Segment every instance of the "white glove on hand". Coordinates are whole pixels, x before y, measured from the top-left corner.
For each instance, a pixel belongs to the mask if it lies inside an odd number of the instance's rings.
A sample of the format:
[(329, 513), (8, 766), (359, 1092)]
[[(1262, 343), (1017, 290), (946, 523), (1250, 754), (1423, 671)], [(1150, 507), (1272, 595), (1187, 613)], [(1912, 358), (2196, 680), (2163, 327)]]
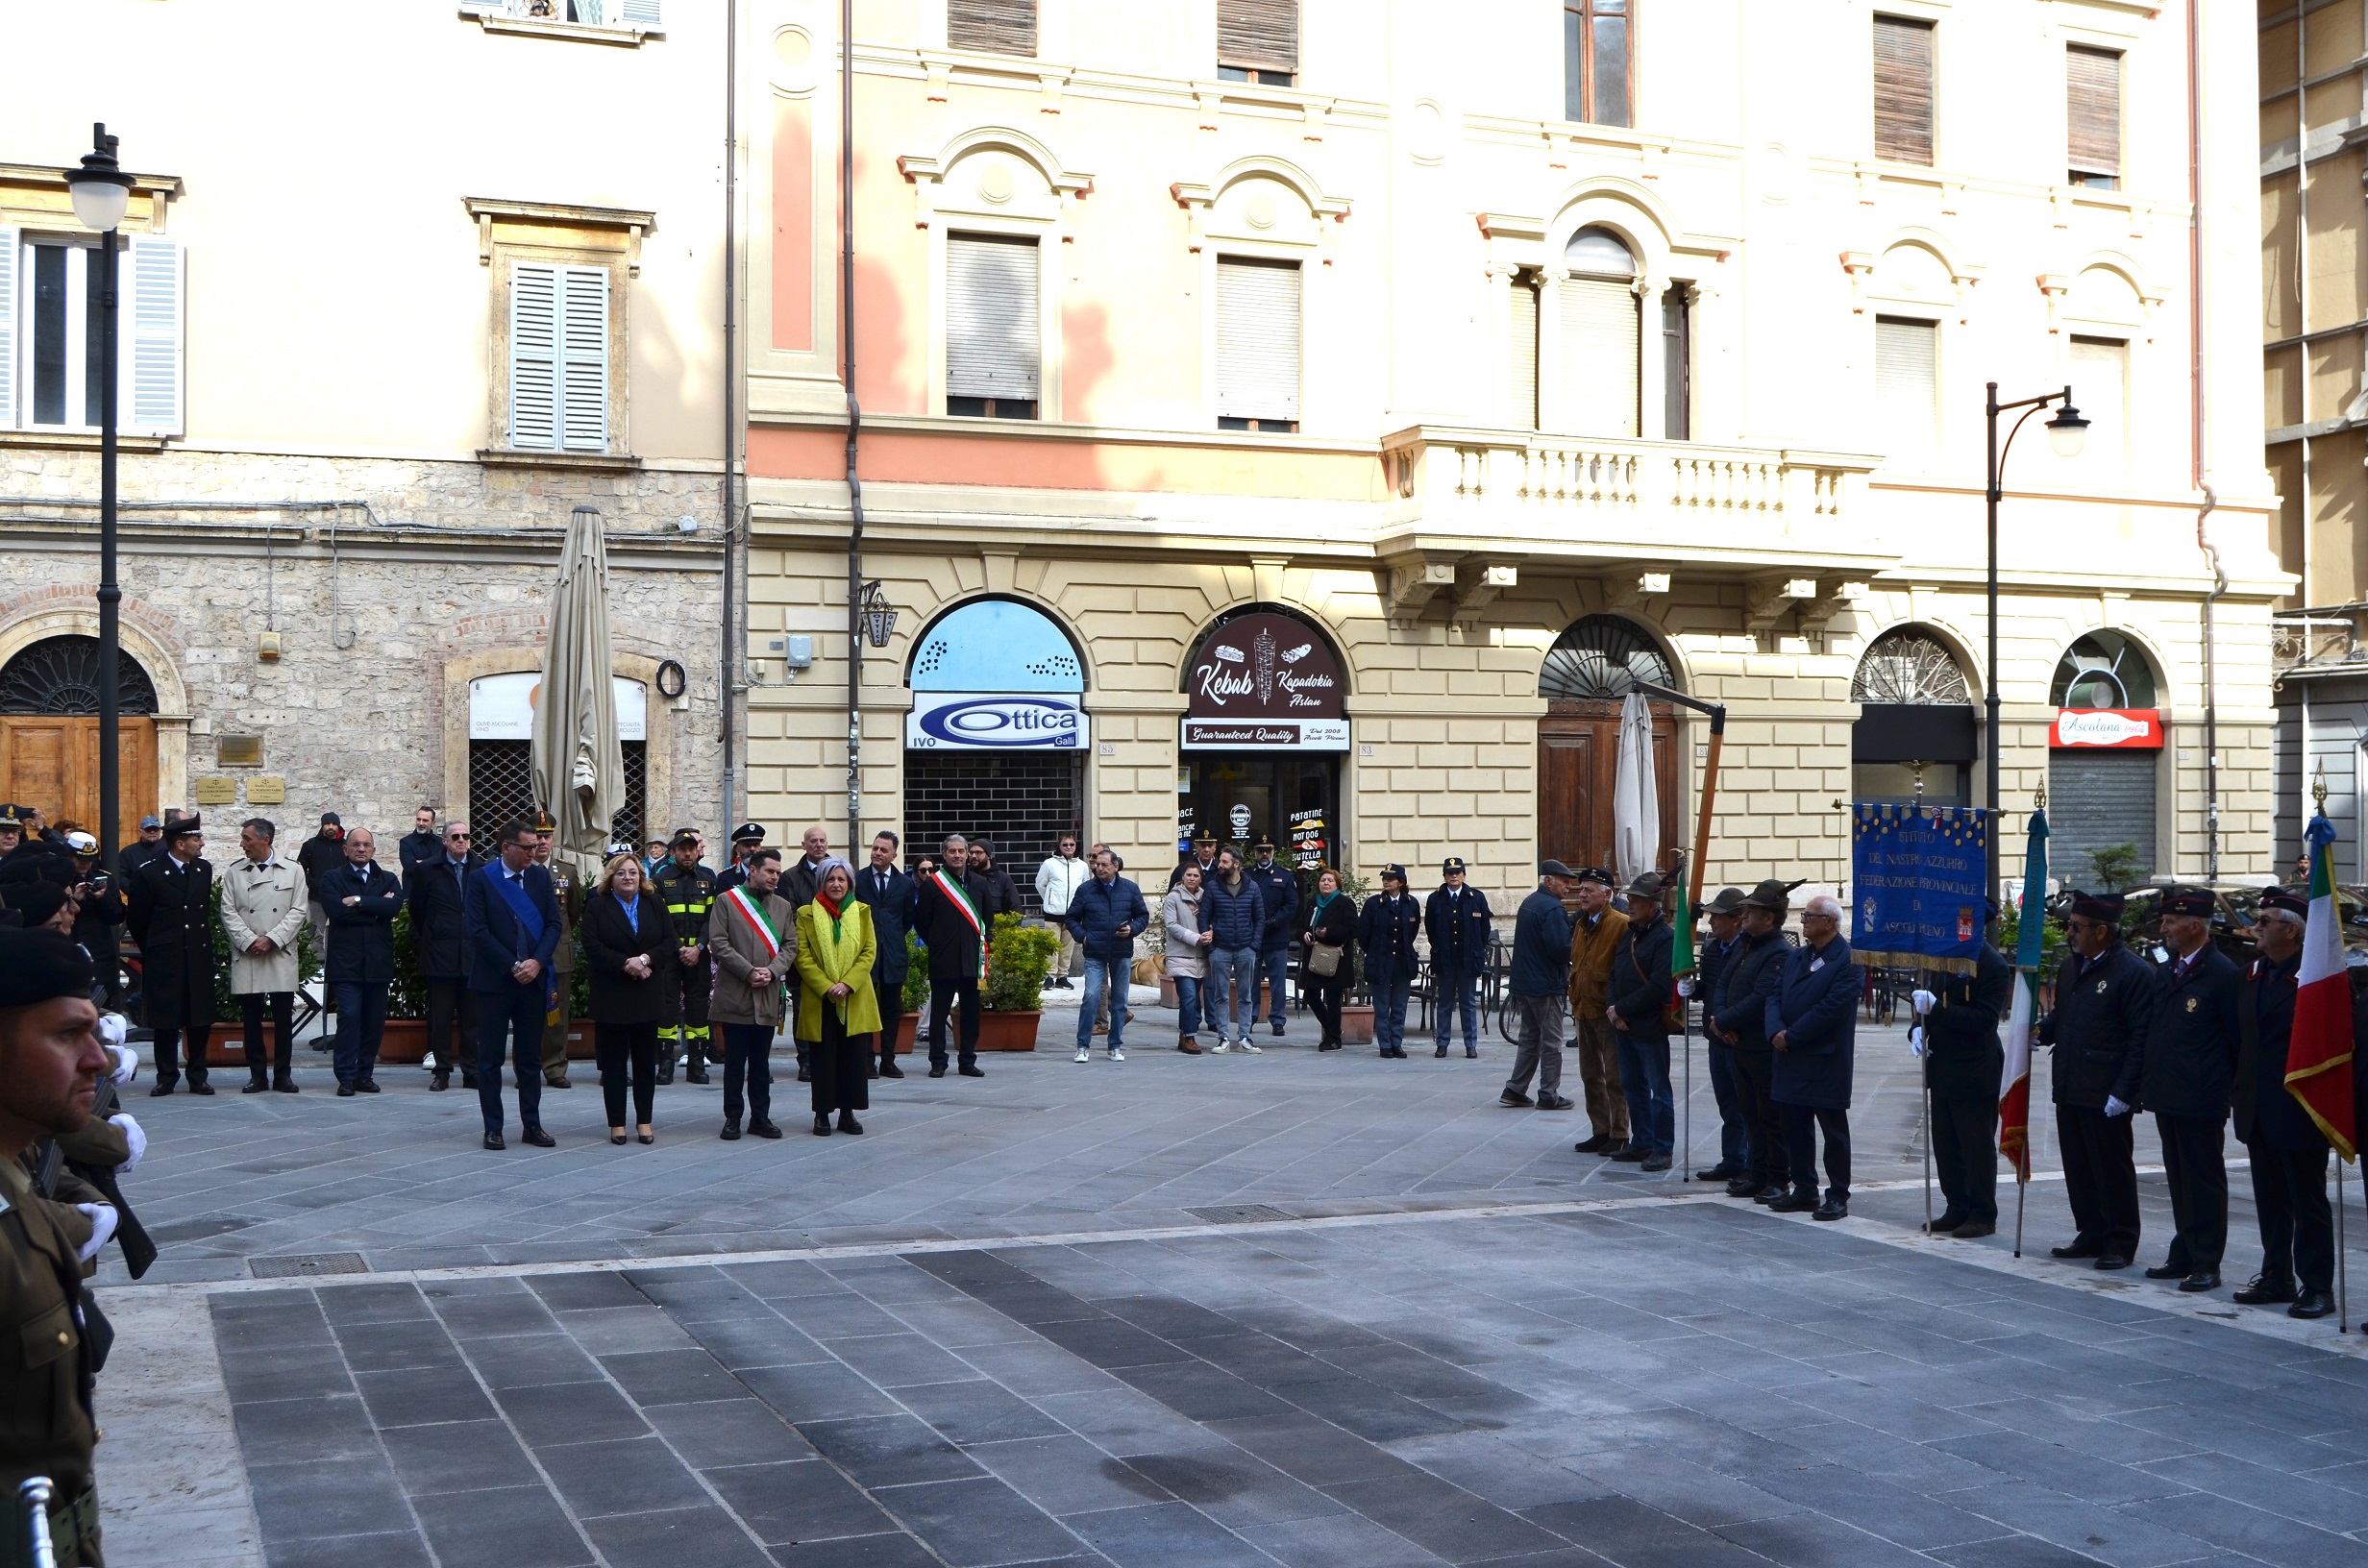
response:
[(109, 1049), (113, 1058), (115, 1065), (111, 1074), (112, 1081), (118, 1084), (130, 1084), (136, 1075), (140, 1062), (136, 1052), (125, 1045), (110, 1045)]
[(1690, 998), (1693, 993), (1693, 978), (1689, 976), (1679, 979), (1676, 986), (1677, 994), (1682, 998)]
[(96, 1031), (102, 1042), (111, 1048), (124, 1045), (128, 1038), (128, 1021), (122, 1015), (114, 1013), (102, 1013), (97, 1020)]
[(1919, 1016), (1929, 1014), (1936, 1007), (1937, 999), (1936, 994), (1928, 990), (1919, 989), (1913, 992), (1912, 999), (1913, 1010)]
[(2109, 1093), (2104, 1112), (2109, 1117), (2117, 1117), (2129, 1115), (2134, 1107)]
[(1918, 1026), (1909, 1029), (1907, 1040), (1912, 1056), (1919, 1058), (1923, 1056), (1925, 1047), (1923, 1028)]
[(91, 1219), (93, 1227), (92, 1238), (81, 1248), (78, 1257), (85, 1262), (92, 1260), (114, 1234), (118, 1223), (118, 1213), (112, 1206), (102, 1204), (79, 1204), (72, 1207)]
[(118, 1113), (108, 1118), (111, 1123), (122, 1129), (126, 1136), (130, 1151), (128, 1157), (116, 1169), (119, 1174), (128, 1174), (134, 1170), (143, 1158), (147, 1143), (144, 1131), (130, 1114)]

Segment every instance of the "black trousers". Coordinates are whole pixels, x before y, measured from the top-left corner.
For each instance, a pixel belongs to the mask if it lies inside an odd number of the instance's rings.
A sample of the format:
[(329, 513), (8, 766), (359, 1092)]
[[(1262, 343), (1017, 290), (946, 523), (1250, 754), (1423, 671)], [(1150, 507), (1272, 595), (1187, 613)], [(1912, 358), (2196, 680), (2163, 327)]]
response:
[(970, 977), (943, 981), (932, 977), (930, 1020), (931, 1038), (929, 1057), (933, 1068), (946, 1066), (950, 1012), (958, 1000), (960, 1007), (959, 1065), (974, 1066), (981, 1025), (982, 1000), (977, 980)]
[(2185, 1117), (2156, 1114), (2174, 1215), (2175, 1233), (2168, 1251), (2166, 1265), (2186, 1273), (2216, 1273), (2221, 1265), (2227, 1238), (2228, 1184), (2224, 1159), (2224, 1117)]
[(1302, 974), (1299, 993), (1320, 1023), (1320, 1041), (1336, 1042), (1340, 1040), (1342, 1001), (1345, 987), (1337, 981)]
[(2108, 1117), (2102, 1109), (2057, 1103), (2055, 1107), (2068, 1199), (2076, 1225), (2075, 1245), (2128, 1260), (2135, 1257), (2142, 1229), (2134, 1157), (2134, 1115)]
[(457, 1065), (466, 1081), (474, 1081), (476, 1066), (476, 1002), (463, 978), (427, 978), (427, 1049), (434, 1058), (434, 1072), (448, 1074)]
[(1998, 1212), (1996, 1197), (1997, 1164), (1995, 1137), (1998, 1118), (1997, 1103), (1987, 1097), (1961, 1099), (1934, 1095), (1931, 1109), (1935, 1171), (1945, 1201), (1944, 1216), (1955, 1216), (1962, 1222), (1996, 1222)]
[(675, 958), (664, 981), (669, 1011), (667, 1033), (675, 1052), (688, 1053), (688, 1071), (703, 1071), (710, 1051), (711, 1031), (708, 1015), (712, 985), (709, 961), (703, 949), (698, 962), (684, 967)]
[[(833, 1004), (826, 999), (821, 1003), (821, 1041), (809, 1043), (808, 1060), (812, 1112), (817, 1115), (869, 1109), (868, 1089), (874, 1037), (869, 1034), (848, 1034)], [(963, 1060), (970, 1061), (973, 1052), (966, 1051)]]
[(293, 1025), (293, 992), (280, 992), (267, 993), (247, 993), (237, 996), (241, 1009), (246, 1061), (252, 1074), (262, 1078), (267, 1065), (263, 1041), (263, 1026), (267, 1007), (274, 1033), (274, 1049), (268, 1063), (278, 1078), (289, 1077), (292, 1067)]
[(657, 1021), (611, 1023), (594, 1019), (596, 1060), (609, 1128), (625, 1127), (627, 1090), (631, 1090), (635, 1124), (650, 1124), (653, 1119), (658, 1042)]
[(1851, 1142), (1847, 1110), (1780, 1104), (1778, 1108), (1788, 1151), (1788, 1164), (1796, 1186), (1815, 1188), (1817, 1133), (1823, 1133), (1828, 1199), (1847, 1200), (1851, 1175)]
[(752, 1123), (769, 1120), (771, 1077), (769, 1060), (776, 1029), (772, 1025), (727, 1023), (720, 1025), (726, 1042), (723, 1090), (725, 1119), (738, 1122), (745, 1107)]
[(2314, 1148), (2291, 1149), (2248, 1143), (2257, 1222), (2263, 1244), (2263, 1278), (2297, 1283), (2305, 1289), (2331, 1291), (2334, 1266), (2332, 1220), (2326, 1188), (2327, 1145), (2323, 1141)]
[(1787, 1132), (1771, 1096), (1772, 1075), (1772, 1050), (1736, 1048), (1731, 1055), (1740, 1107), (1749, 1130), (1749, 1179), (1756, 1184), (1778, 1188), (1788, 1185), (1792, 1165)]
[(485, 1132), (496, 1133), (503, 1131), (503, 1071), (506, 1056), (513, 1062), (521, 1125), (528, 1129), (540, 1128), (539, 1104), (543, 1085), (540, 1051), (547, 1012), (543, 985), (539, 979), (531, 984), (508, 983), (501, 992), (479, 993), (477, 1000), (478, 1044), (478, 1088)]
[(191, 1085), (202, 1085), (208, 1081), (206, 1055), (211, 1024), (185, 1029), (157, 1028), (152, 1032), (157, 1082), (165, 1085), (177, 1083), (181, 1074), (178, 1053), (186, 1039), (186, 1074)]

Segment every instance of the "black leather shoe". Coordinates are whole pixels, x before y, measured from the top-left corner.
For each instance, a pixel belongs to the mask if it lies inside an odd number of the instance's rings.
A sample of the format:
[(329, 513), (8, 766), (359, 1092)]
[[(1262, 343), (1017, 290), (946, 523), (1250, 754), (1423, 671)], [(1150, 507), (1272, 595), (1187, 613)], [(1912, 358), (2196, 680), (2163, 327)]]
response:
[(2099, 1271), (2117, 1271), (2130, 1267), (2131, 1259), (2115, 1253), (2102, 1253), (2097, 1258), (2094, 1264), (2095, 1269)]
[(796, 1071), (796, 1081), (802, 1083), (810, 1082), (810, 1068), (801, 1066)]
[(880, 1064), (879, 1076), (892, 1079), (901, 1079), (905, 1075), (900, 1066), (891, 1059)]
[(2234, 1291), (2232, 1298), (2239, 1305), (2282, 1305), (2297, 1301), (2297, 1291), (2292, 1282), (2257, 1275), (2249, 1285)]
[(241, 1093), (257, 1093), (268, 1091), (269, 1086), (267, 1078), (259, 1073), (251, 1077), (241, 1090)]
[(2103, 1255), (2101, 1247), (2077, 1240), (2070, 1244), (2050, 1248), (2050, 1257), (2060, 1260), (2081, 1260), (2097, 1258)]
[(1435, 1050), (1435, 1058), (1443, 1060), (1448, 1054), (1448, 1047), (1444, 1044), (1439, 1044)]
[(355, 1085), (346, 1081), (340, 1081), (335, 1091), (337, 1097), (353, 1097), (357, 1091)]
[(483, 1135), (482, 1147), (489, 1151), (499, 1151), (506, 1148), (503, 1135), (499, 1132), (488, 1132)]
[(1726, 1186), (1727, 1196), (1740, 1199), (1756, 1198), (1768, 1190), (1766, 1185), (1754, 1182), (1746, 1177), (1739, 1177), (1728, 1182)]
[(1847, 1216), (1848, 1211), (1846, 1199), (1829, 1198), (1813, 1210), (1812, 1218), (1820, 1221), (1836, 1221)]
[(2146, 1268), (2143, 1276), (2149, 1280), (2167, 1281), (2183, 1280), (2188, 1277), (2190, 1271), (2166, 1264)]
[(981, 1078), (985, 1075), (982, 1069), (974, 1065), (961, 1065), (958, 1069), (959, 1075), (974, 1078)]
[(1543, 1111), (1566, 1111), (1574, 1108), (1574, 1102), (1566, 1096), (1542, 1094), (1539, 1100), (1537, 1108)]
[(1812, 1213), (1820, 1207), (1819, 1200), (1813, 1192), (1804, 1189), (1796, 1189), (1767, 1201), (1766, 1206), (1774, 1213)]
[(1934, 1235), (1949, 1235), (1967, 1222), (1963, 1216), (1944, 1214), (1919, 1227), (1919, 1230)]
[(723, 1125), (719, 1135), (722, 1140), (739, 1140), (743, 1135), (738, 1120), (726, 1120)]
[(1640, 1167), (1643, 1172), (1650, 1173), (1667, 1172), (1671, 1167), (1673, 1162), (1669, 1155), (1654, 1154), (1643, 1159)]
[(375, 1094), (382, 1091), (381, 1087), (372, 1079), (365, 1079), (357, 1083), (355, 1087), (358, 1092)]
[(942, 1079), (946, 1074), (948, 1069), (944, 1064), (934, 1064), (928, 1068), (927, 1077), (934, 1079)]
[(1743, 1174), (1743, 1168), (1723, 1160), (1714, 1166), (1694, 1172), (1694, 1180), (1708, 1182), (1722, 1182), (1731, 1180)]
[(674, 1082), (674, 1064), (671, 1059), (660, 1064), (655, 1071), (655, 1081), (659, 1086), (670, 1085)]
[(1759, 1205), (1773, 1208), (1788, 1197), (1789, 1189), (1788, 1185), (1780, 1183), (1770, 1185), (1753, 1196), (1753, 1201)]
[(851, 1135), (861, 1135), (865, 1130), (855, 1116), (850, 1112), (842, 1111), (839, 1115), (837, 1125), (837, 1132)]
[(1625, 1142), (1616, 1146), (1607, 1157), (1611, 1162), (1628, 1164), (1640, 1164), (1646, 1157), (1645, 1153), (1632, 1142)]
[(432, 1091), (444, 1091), (448, 1090), (450, 1082), (448, 1073), (439, 1071), (432, 1074), (430, 1088)]
[(188, 1090), (193, 1094), (203, 1096), (211, 1096), (216, 1092), (209, 1081), (192, 1080)]
[(748, 1131), (751, 1136), (771, 1139), (777, 1139), (783, 1136), (780, 1128), (768, 1119), (760, 1118), (751, 1122)]
[(1607, 1135), (1599, 1133), (1574, 1145), (1574, 1152), (1585, 1154), (1607, 1154), (1616, 1146)]
[(149, 1091), (150, 1097), (162, 1097), (172, 1094), (177, 1085), (171, 1081), (158, 1081)]
[(275, 1077), (272, 1087), (275, 1092), (295, 1093), (301, 1090), (290, 1075), (282, 1074)]
[(476, 1075), (463, 1073), (460, 1088), (464, 1090), (475, 1090), (478, 1087), (478, 1081)]
[(817, 1114), (814, 1118), (811, 1131), (815, 1137), (829, 1137), (832, 1131), (830, 1116), (824, 1114)]
[(685, 1070), (684, 1081), (689, 1084), (703, 1086), (710, 1084), (712, 1078), (703, 1066)]
[(1953, 1234), (1957, 1239), (1975, 1239), (1994, 1236), (1996, 1232), (1995, 1221), (1978, 1220), (1959, 1226)]
[(555, 1146), (555, 1139), (539, 1126), (523, 1130), (521, 1135), (523, 1142), (536, 1147), (547, 1148)]
[(1531, 1108), (1534, 1103), (1530, 1096), (1520, 1091), (1509, 1089), (1500, 1093), (1500, 1105), (1507, 1108)]
[(2334, 1302), (2326, 1291), (2306, 1287), (2288, 1308), (2287, 1316), (2300, 1319), (2314, 1319), (2324, 1317), (2334, 1311)]
[(2179, 1288), (2183, 1293), (2204, 1293), (2219, 1289), (2222, 1281), (2216, 1271), (2200, 1270), (2186, 1276), (2180, 1284)]
[(1476, 1047), (1470, 1046), (1467, 1046), (1465, 1053), (1466, 1059), (1470, 1060), (1477, 1060), (1479, 1055)]

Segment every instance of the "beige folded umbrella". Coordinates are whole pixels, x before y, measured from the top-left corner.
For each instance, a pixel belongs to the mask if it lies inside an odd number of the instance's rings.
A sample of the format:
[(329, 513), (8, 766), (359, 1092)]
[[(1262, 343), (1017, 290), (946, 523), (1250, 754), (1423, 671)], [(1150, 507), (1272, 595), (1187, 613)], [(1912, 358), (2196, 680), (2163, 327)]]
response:
[(607, 570), (600, 513), (588, 505), (573, 512), (562, 549), (531, 738), (531, 770), (535, 794), (556, 825), (553, 856), (565, 859), (586, 880), (597, 873), (611, 837), (611, 820), (626, 802), (626, 785), (614, 697), (607, 611)]

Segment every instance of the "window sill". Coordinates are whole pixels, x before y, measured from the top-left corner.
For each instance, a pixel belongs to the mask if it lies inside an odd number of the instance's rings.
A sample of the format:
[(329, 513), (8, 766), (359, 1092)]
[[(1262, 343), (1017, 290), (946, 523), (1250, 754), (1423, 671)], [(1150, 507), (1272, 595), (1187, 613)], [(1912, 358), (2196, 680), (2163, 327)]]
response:
[(620, 473), (639, 471), (644, 465), (642, 459), (635, 455), (582, 452), (554, 452), (503, 449), (481, 449), (475, 455), (483, 466), (563, 471)]
[[(102, 437), (97, 431), (36, 429), (0, 429), (0, 448), (84, 451), (98, 452), (102, 445)], [(118, 434), (117, 451), (125, 453), (154, 453), (163, 451), (170, 438), (151, 435)]]
[(546, 38), (615, 47), (637, 48), (650, 38), (663, 38), (664, 33), (635, 28), (614, 28), (564, 21), (489, 14), (464, 10), (459, 13), (464, 20), (477, 20), (484, 33)]

